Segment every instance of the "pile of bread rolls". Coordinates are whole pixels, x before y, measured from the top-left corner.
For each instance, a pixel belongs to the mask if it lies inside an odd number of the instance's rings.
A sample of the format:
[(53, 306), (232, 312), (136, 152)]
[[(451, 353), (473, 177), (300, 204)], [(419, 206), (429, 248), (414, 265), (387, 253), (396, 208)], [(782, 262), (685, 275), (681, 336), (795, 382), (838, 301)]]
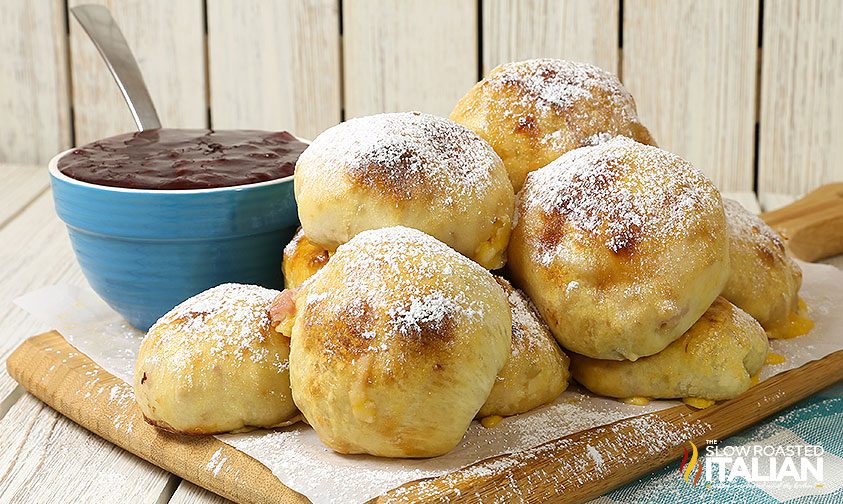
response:
[(456, 446), (475, 417), (490, 427), (503, 416), (519, 414), (554, 400), (568, 385), (570, 375), (592, 392), (621, 399), (682, 398), (700, 407), (747, 391), (767, 358), (769, 336), (793, 336), (810, 328), (797, 297), (802, 274), (776, 233), (734, 201), (724, 201), (710, 180), (680, 157), (660, 149), (638, 119), (634, 101), (615, 76), (591, 65), (547, 58), (500, 65), (466, 94), (448, 119), (417, 112), (382, 114), (350, 120), (321, 133), (297, 161), (294, 187), (302, 227), (283, 252), (284, 292), (253, 286), (228, 284), (211, 289), (177, 306), (151, 328), (139, 351), (134, 384), (138, 404), (149, 423), (179, 433), (208, 434), (284, 425), (303, 418), (335, 452), (393, 457), (427, 457), (445, 454)]

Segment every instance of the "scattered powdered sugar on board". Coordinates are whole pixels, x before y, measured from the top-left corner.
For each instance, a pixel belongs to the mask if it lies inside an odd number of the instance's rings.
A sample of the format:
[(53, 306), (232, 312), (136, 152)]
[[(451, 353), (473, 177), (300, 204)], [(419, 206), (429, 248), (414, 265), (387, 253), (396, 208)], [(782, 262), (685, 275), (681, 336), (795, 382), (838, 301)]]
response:
[(116, 411), (112, 419), (115, 428), (119, 430), (122, 429), (128, 433), (132, 433), (133, 427), (135, 397), (134, 392), (131, 386), (123, 381), (110, 387), (108, 391), (109, 396), (108, 399), (109, 403)]
[(321, 133), (301, 156), (297, 164), (297, 179), (302, 187), (315, 183), (313, 190), (321, 189), (327, 182), (344, 180), (377, 190), (398, 199), (407, 200), (422, 196), (428, 200), (433, 193), (445, 204), (458, 206), (463, 210), (468, 203), (491, 190), (495, 182), (491, 174), (498, 170), (501, 178), (505, 177), (505, 172), (501, 161), (490, 145), (470, 130), (445, 118), (418, 112), (401, 112), (380, 114), (348, 120)]
[[(614, 252), (619, 253), (643, 241), (656, 242), (687, 233), (690, 228), (717, 211), (720, 201), (714, 186), (704, 175), (678, 156), (658, 148), (644, 145), (625, 137), (615, 137), (596, 146), (573, 150), (563, 155), (545, 167), (529, 174), (524, 188), (519, 195), (519, 221), (538, 211), (551, 221), (548, 226), (562, 222), (571, 232), (573, 238), (585, 244), (595, 239)], [(541, 264), (550, 264), (557, 256), (567, 254), (566, 241), (536, 239), (537, 259)]]
[(227, 457), (222, 456), (222, 447), (214, 453), (209, 461), (206, 465), (206, 469), (212, 473), (214, 477), (218, 476), (226, 461), (227, 461)]
[(590, 457), (594, 460), (595, 466), (599, 468), (599, 467), (603, 465), (604, 461), (603, 457), (597, 449), (590, 445), (587, 445), (586, 449)]
[(530, 474), (521, 475), (531, 487), (533, 480), (540, 484), (545, 492), (553, 492), (555, 496), (563, 495), (566, 490), (602, 479), (611, 471), (621, 467), (633, 467), (686, 442), (704, 435), (711, 427), (702, 420), (676, 424), (658, 418), (635, 417), (597, 429), (577, 439), (556, 439), (525, 450), (484, 461), (448, 474), (438, 479), (425, 481), (390, 492), (389, 496), (401, 501), (412, 501), (460, 495), (459, 486), (464, 482), (494, 477), (494, 486), (484, 488), (487, 493), (483, 498), (496, 502), (524, 501), (524, 481), (515, 477), (513, 473), (531, 462), (549, 461), (531, 468)]

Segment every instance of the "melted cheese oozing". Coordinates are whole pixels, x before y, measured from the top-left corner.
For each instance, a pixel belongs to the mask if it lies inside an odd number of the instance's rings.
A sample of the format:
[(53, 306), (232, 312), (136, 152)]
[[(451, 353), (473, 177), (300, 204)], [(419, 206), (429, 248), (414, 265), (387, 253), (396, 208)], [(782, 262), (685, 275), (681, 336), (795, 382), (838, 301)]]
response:
[(275, 330), (279, 333), (288, 338), (291, 338), (292, 329), (295, 321), (295, 317), (289, 317), (276, 326)]
[(758, 374), (753, 375), (750, 377), (751, 385), (752, 386), (754, 386), (758, 384), (760, 379), (760, 373), (756, 373)]
[(631, 405), (640, 406), (644, 406), (650, 403), (651, 399), (644, 397), (632, 397), (621, 400), (623, 403)]
[(503, 417), (496, 415), (493, 415), (482, 418), (480, 422), (483, 427), (488, 428), (492, 428), (499, 424)]
[(808, 333), (814, 327), (814, 322), (807, 317), (807, 306), (803, 299), (799, 297), (797, 309), (789, 314), (786, 320), (778, 326), (766, 331), (770, 339), (788, 339), (797, 337)]
[(697, 409), (704, 409), (709, 407), (715, 404), (714, 400), (692, 397), (682, 398), (685, 404)]
[(784, 363), (786, 359), (783, 355), (771, 352), (770, 351), (767, 355), (765, 362), (766, 365), (774, 365)]
[(489, 240), (483, 242), (478, 245), (475, 251), (475, 255), (476, 261), (482, 265), (490, 265), (495, 264), (498, 257), (506, 248), (506, 243), (509, 236), (505, 233), (505, 229), (502, 223), (498, 219), (493, 223), (494, 229), (492, 235)]

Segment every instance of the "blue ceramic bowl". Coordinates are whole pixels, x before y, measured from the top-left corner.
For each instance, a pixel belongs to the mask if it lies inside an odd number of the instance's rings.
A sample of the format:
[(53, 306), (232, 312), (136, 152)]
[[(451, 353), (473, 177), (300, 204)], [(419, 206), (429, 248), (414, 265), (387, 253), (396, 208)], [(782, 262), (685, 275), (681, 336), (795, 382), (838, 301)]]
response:
[(146, 330), (161, 316), (182, 301), (204, 290), (226, 282), (250, 283), (280, 289), (283, 284), (281, 269), (282, 250), (298, 226), (297, 209), (293, 192), (293, 177), (234, 187), (192, 190), (156, 190), (128, 189), (96, 185), (69, 178), (58, 170), (57, 162), (67, 151), (50, 160), (49, 169), (56, 211), (67, 227), (74, 252), (86, 278), (97, 294), (136, 328)]

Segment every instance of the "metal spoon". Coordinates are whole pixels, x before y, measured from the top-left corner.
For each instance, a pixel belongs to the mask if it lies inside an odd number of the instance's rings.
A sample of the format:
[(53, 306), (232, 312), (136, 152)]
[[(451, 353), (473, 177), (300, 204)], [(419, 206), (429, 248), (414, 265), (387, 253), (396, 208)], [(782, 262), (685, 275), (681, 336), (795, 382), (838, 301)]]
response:
[(126, 101), (137, 127), (140, 131), (160, 128), (161, 124), (153, 103), (145, 84), (140, 70), (128, 44), (109, 10), (105, 6), (88, 4), (71, 8), (70, 10), (98, 50), (119, 87)]

